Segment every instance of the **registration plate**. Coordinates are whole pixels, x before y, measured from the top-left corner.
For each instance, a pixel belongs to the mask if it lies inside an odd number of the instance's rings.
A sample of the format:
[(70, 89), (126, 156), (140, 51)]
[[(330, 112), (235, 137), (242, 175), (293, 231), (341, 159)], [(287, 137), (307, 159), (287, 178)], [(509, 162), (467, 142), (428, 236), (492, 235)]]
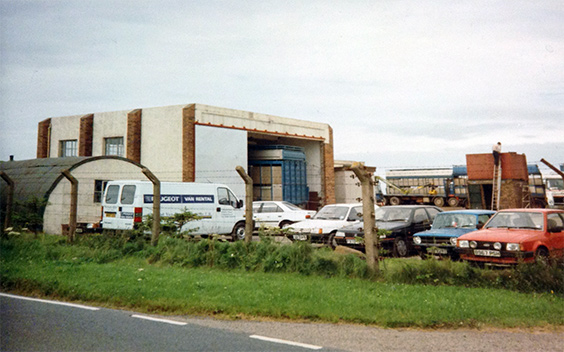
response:
[(106, 214), (105, 212), (106, 217), (110, 218), (114, 218), (116, 217), (116, 213), (111, 213), (107, 212)]
[(501, 255), (500, 251), (494, 250), (485, 250), (477, 249), (475, 250), (474, 251), (474, 255), (479, 256), (500, 257)]
[(307, 240), (307, 235), (295, 235), (297, 234), (293, 235), (294, 240), (305, 241)]
[(448, 254), (448, 250), (443, 248), (428, 248), (427, 251), (428, 253), (437, 254)]
[(349, 244), (358, 244), (359, 242), (355, 239), (346, 239), (346, 243)]

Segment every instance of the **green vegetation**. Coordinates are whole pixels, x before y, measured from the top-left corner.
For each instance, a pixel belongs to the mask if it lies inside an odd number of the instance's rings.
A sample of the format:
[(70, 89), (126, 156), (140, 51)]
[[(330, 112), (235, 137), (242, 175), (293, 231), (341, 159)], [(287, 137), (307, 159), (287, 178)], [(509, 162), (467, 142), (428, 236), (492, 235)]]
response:
[(317, 249), (306, 243), (282, 245), (267, 236), (252, 244), (223, 242), (213, 238), (195, 241), (163, 236), (156, 247), (149, 246), (145, 239), (128, 234), (119, 236), (97, 235), (84, 235), (73, 245), (60, 236), (20, 236), (0, 241), (0, 286), (2, 290), (155, 313), (180, 315), (207, 314), (233, 318), (250, 317), (372, 324), (388, 327), (454, 328), (459, 327), (562, 327), (564, 323), (564, 267), (561, 263), (522, 266), (509, 270), (484, 270), (461, 263), (446, 261), (410, 259), (386, 259), (381, 264), (381, 273), (376, 277), (369, 277), (364, 261), (353, 255), (339, 255), (328, 249)]

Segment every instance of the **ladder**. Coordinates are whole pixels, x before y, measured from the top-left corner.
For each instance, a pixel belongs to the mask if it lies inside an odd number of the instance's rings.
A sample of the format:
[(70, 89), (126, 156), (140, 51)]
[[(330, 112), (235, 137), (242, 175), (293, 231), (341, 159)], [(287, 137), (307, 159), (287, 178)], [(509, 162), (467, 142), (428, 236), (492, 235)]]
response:
[(500, 206), (501, 186), (501, 175), (502, 177), (501, 161), (498, 165), (494, 165), (493, 181), (492, 188), (492, 200), (491, 209), (494, 210), (499, 210)]
[(531, 196), (530, 189), (528, 184), (524, 185), (523, 184), (522, 193), (522, 207), (525, 208), (531, 208)]

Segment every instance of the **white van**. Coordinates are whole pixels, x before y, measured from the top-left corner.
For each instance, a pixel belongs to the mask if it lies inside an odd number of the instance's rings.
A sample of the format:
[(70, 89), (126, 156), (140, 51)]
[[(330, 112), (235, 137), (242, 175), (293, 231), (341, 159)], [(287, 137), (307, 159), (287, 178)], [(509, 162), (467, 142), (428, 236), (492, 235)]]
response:
[[(245, 233), (245, 225), (243, 201), (239, 200), (226, 185), (206, 183), (161, 182), (161, 216), (169, 216), (187, 210), (201, 217), (201, 219), (189, 222), (183, 226), (182, 231), (193, 229), (192, 235), (209, 235), (213, 234), (226, 235), (232, 235), (234, 240), (244, 239)], [(144, 216), (152, 214), (153, 206), (153, 185), (150, 181), (127, 180), (109, 181), (106, 188), (102, 204), (103, 208), (103, 229), (128, 230), (133, 229), (135, 225), (143, 221)]]

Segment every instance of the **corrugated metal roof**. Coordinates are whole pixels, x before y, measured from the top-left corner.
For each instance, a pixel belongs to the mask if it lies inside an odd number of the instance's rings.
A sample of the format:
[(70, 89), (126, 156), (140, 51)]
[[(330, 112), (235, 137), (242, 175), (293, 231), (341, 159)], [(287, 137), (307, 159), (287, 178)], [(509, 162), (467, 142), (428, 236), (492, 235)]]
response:
[[(52, 191), (58, 183), (64, 176), (60, 173), (64, 170), (71, 170), (85, 163), (102, 159), (113, 159), (122, 160), (143, 167), (143, 166), (128, 159), (115, 156), (99, 156), (97, 157), (74, 157), (46, 158), (16, 161), (0, 161), (0, 170), (6, 173), (15, 183), (14, 196), (14, 202), (24, 202), (34, 197), (47, 199)], [(7, 195), (7, 184), (4, 180), (0, 180), (0, 208), (4, 208)]]

